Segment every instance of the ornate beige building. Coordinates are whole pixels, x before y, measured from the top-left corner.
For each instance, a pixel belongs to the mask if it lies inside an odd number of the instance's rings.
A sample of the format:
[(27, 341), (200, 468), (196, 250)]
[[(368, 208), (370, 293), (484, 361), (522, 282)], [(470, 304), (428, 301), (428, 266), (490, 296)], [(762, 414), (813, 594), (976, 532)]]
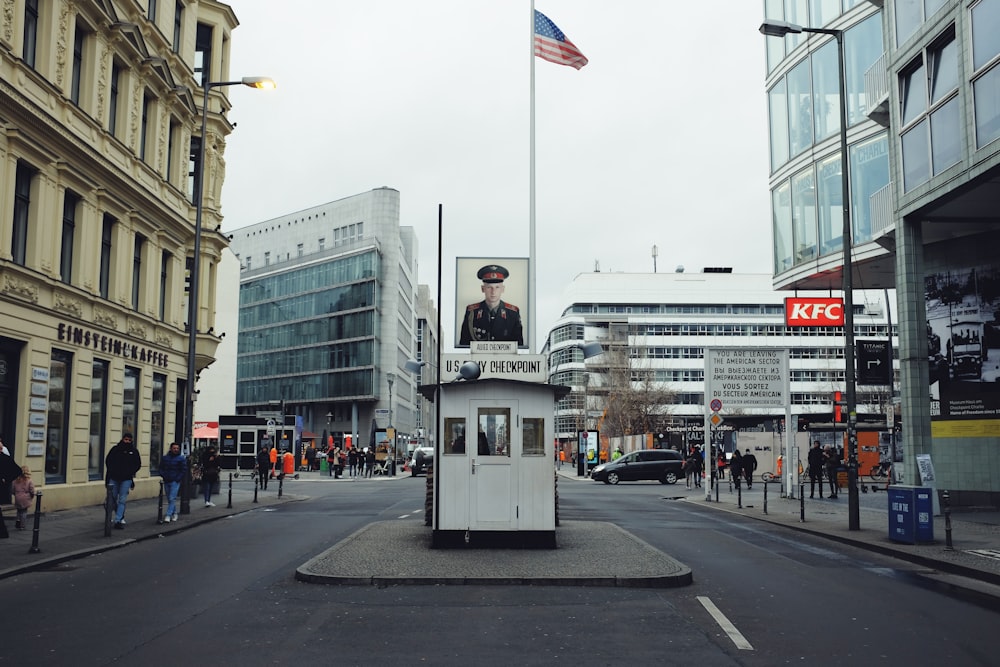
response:
[(152, 496), (158, 491), (158, 461), (168, 442), (183, 440), (188, 340), (186, 277), (194, 247), (195, 179), (203, 170), (205, 177), (197, 331), (197, 368), (211, 364), (219, 339), (213, 334), (217, 268), (229, 240), (219, 232), (219, 196), (224, 175), (224, 138), (234, 129), (225, 116), (230, 106), (223, 87), (212, 87), (207, 118), (206, 169), (199, 169), (202, 82), (227, 81), (231, 33), (238, 21), (229, 6), (212, 1), (4, 0), (0, 20), (0, 432), (19, 464), (29, 466), (43, 491), (43, 509), (52, 510), (101, 502), (104, 496), (104, 457), (125, 431), (134, 433), (143, 461), (134, 496)]

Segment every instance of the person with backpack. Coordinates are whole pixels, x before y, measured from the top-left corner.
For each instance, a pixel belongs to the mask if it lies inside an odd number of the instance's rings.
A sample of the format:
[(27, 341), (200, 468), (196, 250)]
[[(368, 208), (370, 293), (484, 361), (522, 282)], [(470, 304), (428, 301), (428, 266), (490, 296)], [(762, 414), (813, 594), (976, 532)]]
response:
[(749, 448), (746, 448), (744, 455), (742, 457), (742, 468), (745, 481), (748, 489), (752, 488), (753, 475), (759, 465), (756, 458)]

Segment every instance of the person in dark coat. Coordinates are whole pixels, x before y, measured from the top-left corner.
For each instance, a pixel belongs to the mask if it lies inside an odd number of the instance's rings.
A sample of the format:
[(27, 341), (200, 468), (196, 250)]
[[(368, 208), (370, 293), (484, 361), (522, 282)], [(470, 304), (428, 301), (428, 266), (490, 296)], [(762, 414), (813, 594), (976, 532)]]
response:
[(830, 487), (830, 499), (837, 499), (838, 494), (837, 471), (840, 461), (836, 451), (832, 446), (827, 445), (824, 450), (824, 463)]
[(270, 476), (271, 464), (270, 453), (266, 445), (262, 445), (256, 456), (257, 478), (257, 482), (261, 490), (266, 490)]
[(120, 441), (111, 449), (106, 457), (106, 485), (111, 488), (111, 493), (116, 502), (116, 507), (114, 520), (114, 527), (118, 529), (124, 529), (126, 523), (124, 518), (128, 494), (134, 483), (134, 476), (141, 467), (141, 458), (133, 442), (133, 434), (125, 432)]
[(729, 465), (731, 472), (731, 478), (735, 483), (738, 490), (741, 484), (741, 480), (743, 473), (743, 465), (742, 456), (738, 448), (735, 448), (730, 461)]
[(819, 441), (814, 441), (812, 448), (809, 451), (807, 460), (808, 464), (810, 481), (810, 498), (814, 497), (815, 486), (819, 483), (819, 497), (823, 499), (823, 478), (824, 460), (823, 451), (820, 447)]
[(167, 501), (167, 510), (163, 522), (178, 521), (178, 514), (176, 504), (179, 490), (187, 471), (187, 458), (181, 451), (181, 445), (175, 442), (170, 444), (169, 451), (160, 461), (159, 470), (164, 486), (164, 491)]
[(211, 502), (211, 497), (214, 485), (218, 483), (221, 467), (221, 461), (218, 453), (215, 447), (210, 445), (202, 454), (201, 471), (202, 475), (201, 480), (205, 502), (205, 507), (214, 507), (215, 503)]
[(747, 484), (748, 489), (752, 488), (753, 475), (758, 466), (757, 460), (755, 456), (748, 447), (742, 457), (742, 466), (744, 478)]

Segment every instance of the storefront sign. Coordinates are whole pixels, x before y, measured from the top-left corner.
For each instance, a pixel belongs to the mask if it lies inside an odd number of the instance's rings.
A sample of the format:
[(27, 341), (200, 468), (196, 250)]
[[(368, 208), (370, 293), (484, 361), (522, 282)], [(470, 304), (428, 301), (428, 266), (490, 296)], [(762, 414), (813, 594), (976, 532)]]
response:
[(168, 367), (169, 356), (164, 353), (138, 345), (132, 342), (79, 327), (60, 323), (57, 328), (57, 337), (59, 341), (67, 342), (142, 363), (149, 363), (162, 368)]
[(785, 301), (785, 321), (787, 326), (844, 326), (844, 315), (843, 300), (839, 298), (827, 298), (787, 297)]

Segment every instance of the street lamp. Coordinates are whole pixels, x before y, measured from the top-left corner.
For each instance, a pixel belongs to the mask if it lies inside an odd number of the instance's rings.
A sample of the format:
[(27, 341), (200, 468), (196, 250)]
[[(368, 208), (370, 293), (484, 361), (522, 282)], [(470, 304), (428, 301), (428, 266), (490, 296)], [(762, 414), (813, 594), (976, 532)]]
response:
[[(201, 133), (194, 193), (196, 212), (193, 257), (189, 283), (188, 306), (188, 344), (185, 433), (187, 451), (191, 453), (191, 442), (193, 434), (194, 410), (197, 392), (195, 388), (196, 368), (197, 324), (203, 206), (207, 123), (209, 103), (209, 93), (212, 88), (240, 85), (261, 89), (272, 89), (277, 86), (272, 79), (265, 77), (245, 77), (238, 81), (203, 82), (203, 102), (201, 110)], [(188, 493), (186, 488), (182, 495), (181, 513), (186, 514), (190, 512)]]
[(782, 37), (788, 34), (809, 33), (832, 35), (836, 41), (838, 53), (838, 73), (839, 95), (842, 209), (844, 318), (845, 400), (847, 415), (849, 530), (860, 530), (860, 511), (857, 481), (857, 420), (855, 366), (855, 346), (853, 324), (853, 271), (851, 254), (852, 248), (852, 229), (849, 196), (847, 127), (848, 123), (844, 44), (844, 32), (838, 29), (808, 28), (777, 20), (767, 20), (758, 28), (762, 35)]
[(390, 372), (386, 374), (386, 380), (388, 385), (389, 397), (389, 418), (387, 430), (387, 434), (391, 436), (392, 445), (391, 452), (390, 469), (393, 477), (395, 474), (396, 439), (392, 424), (392, 389), (395, 379), (395, 374)]

